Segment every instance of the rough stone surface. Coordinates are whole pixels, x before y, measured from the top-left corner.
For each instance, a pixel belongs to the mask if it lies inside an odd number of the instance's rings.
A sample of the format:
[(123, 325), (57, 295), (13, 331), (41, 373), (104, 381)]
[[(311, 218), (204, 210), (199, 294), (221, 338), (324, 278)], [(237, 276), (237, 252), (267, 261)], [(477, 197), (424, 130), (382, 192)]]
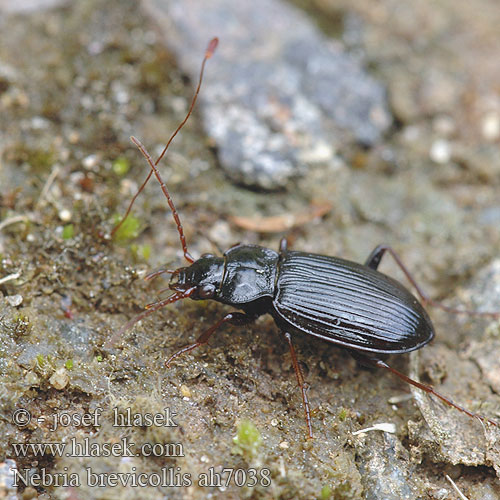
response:
[(201, 97), (203, 117), (207, 133), (214, 139), (221, 164), (232, 178), (241, 183), (266, 189), (284, 188), (291, 177), (306, 173), (303, 167), (310, 161), (330, 161), (343, 140), (352, 139), (368, 145), (374, 144), (391, 123), (383, 86), (365, 71), (359, 61), (345, 51), (342, 45), (326, 38), (303, 12), (281, 0), (244, 2), (225, 0), (212, 1), (209, 6), (201, 0), (190, 0), (182, 2), (148, 0), (144, 4), (169, 47), (175, 51), (180, 65), (195, 81), (199, 71), (199, 59), (208, 41), (214, 36), (220, 37), (220, 46), (210, 65)]

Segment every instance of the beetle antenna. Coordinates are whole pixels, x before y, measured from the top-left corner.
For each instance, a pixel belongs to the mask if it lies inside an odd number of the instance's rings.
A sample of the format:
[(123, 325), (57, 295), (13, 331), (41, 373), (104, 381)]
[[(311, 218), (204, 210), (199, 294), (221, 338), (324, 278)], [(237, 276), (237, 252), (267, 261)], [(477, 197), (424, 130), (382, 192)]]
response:
[(153, 161), (151, 156), (139, 140), (132, 135), (131, 141), (136, 145), (148, 162), (158, 181), (165, 196), (166, 197), (177, 227), (185, 259), (190, 263), (194, 263), (194, 259), (188, 251), (183, 229), (178, 213), (171, 197), (156, 165)]
[[(200, 71), (198, 84), (190, 105), (189, 109), (185, 117), (168, 140), (163, 150), (158, 158), (154, 163), (151, 159), (150, 163), (152, 167), (146, 178), (132, 199), (123, 218), (120, 221), (112, 230), (111, 235), (113, 236), (127, 218), (136, 199), (143, 190), (151, 177), (154, 171), (153, 165), (157, 166), (165, 154), (174, 138), (183, 127), (191, 115), (198, 97), (202, 84), (205, 66), (208, 59), (211, 58), (218, 44), (218, 38), (214, 37), (209, 43), (207, 47)], [(185, 248), (185, 240), (182, 231), (182, 226), (180, 226), (179, 218), (174, 215), (174, 218), (181, 236), (181, 243), (184, 238), (184, 244), (183, 248), (186, 259), (191, 263), (194, 261)], [(171, 210), (173, 205), (173, 203), (166, 189), (162, 188), (167, 197)], [(148, 157), (141, 150), (147, 159)], [(176, 213), (175, 208), (172, 210)], [(146, 151), (144, 147), (142, 148)]]

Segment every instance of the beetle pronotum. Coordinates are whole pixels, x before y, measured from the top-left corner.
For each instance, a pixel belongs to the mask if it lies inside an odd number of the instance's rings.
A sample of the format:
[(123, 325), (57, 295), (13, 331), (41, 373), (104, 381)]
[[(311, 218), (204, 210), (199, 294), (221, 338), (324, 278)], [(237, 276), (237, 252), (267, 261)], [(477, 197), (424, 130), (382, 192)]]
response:
[(157, 167), (173, 139), (191, 115), (201, 86), (206, 60), (212, 56), (218, 42), (215, 37), (209, 44), (201, 68), (198, 85), (187, 114), (170, 138), (156, 163), (137, 138), (131, 138), (151, 166), (148, 176), (132, 200), (122, 221), (113, 229), (114, 233), (128, 215), (135, 200), (153, 174), (158, 181), (173, 214), (187, 266), (172, 271), (162, 270), (149, 274), (145, 279), (151, 279), (165, 272), (171, 272), (170, 288), (174, 293), (167, 298), (146, 306), (146, 310), (128, 322), (106, 342), (105, 346), (111, 346), (116, 338), (146, 316), (167, 305), (188, 297), (194, 300), (212, 299), (242, 310), (230, 312), (200, 335), (198, 339), (170, 356), (166, 362), (167, 367), (176, 358), (206, 343), (213, 333), (225, 323), (241, 325), (251, 322), (262, 314), (270, 313), (283, 334), (289, 346), (293, 366), (302, 395), (309, 438), (313, 437), (310, 408), (305, 380), (292, 343), (292, 334), (305, 333), (325, 340), (346, 349), (361, 363), (385, 369), (410, 384), (435, 396), (448, 405), (470, 416), (499, 427), (495, 421), (467, 410), (428, 385), (415, 381), (378, 358), (382, 355), (404, 353), (419, 349), (434, 338), (434, 328), (428, 315), (418, 300), (399, 282), (381, 273), (377, 269), (384, 254), (390, 254), (416, 290), (422, 301), (450, 312), (474, 314), (499, 318), (500, 312), (478, 312), (451, 308), (430, 299), (417, 284), (395, 251), (387, 245), (376, 246), (363, 265), (339, 258), (288, 250), (286, 238), (281, 240), (279, 252), (259, 246), (238, 244), (226, 251), (221, 258), (207, 253), (196, 260), (189, 253), (180, 218), (170, 195)]

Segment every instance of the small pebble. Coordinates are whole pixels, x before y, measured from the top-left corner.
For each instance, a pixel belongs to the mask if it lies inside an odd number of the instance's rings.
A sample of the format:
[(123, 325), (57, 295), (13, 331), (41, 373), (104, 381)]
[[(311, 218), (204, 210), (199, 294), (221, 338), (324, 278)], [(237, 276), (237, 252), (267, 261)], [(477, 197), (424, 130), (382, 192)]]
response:
[(82, 163), (85, 168), (87, 169), (91, 169), (97, 165), (98, 163), (98, 159), (97, 155), (93, 154), (91, 154), (83, 159)]
[(22, 295), (18, 294), (14, 295), (5, 297), (6, 301), (8, 302), (10, 306), (15, 307), (16, 307), (22, 304), (23, 300), (23, 299)]
[(58, 215), (61, 221), (66, 222), (70, 221), (72, 217), (72, 214), (70, 210), (66, 209), (62, 209), (59, 213)]
[(38, 387), (40, 383), (40, 379), (36, 373), (32, 371), (28, 371), (24, 379), (25, 384), (29, 386), (30, 387)]
[(481, 129), (483, 137), (488, 140), (493, 141), (500, 138), (500, 114), (496, 112), (491, 112), (486, 114), (483, 118), (481, 125)]
[(192, 395), (190, 390), (187, 386), (183, 384), (180, 388), (181, 395), (185, 398), (190, 398)]
[(65, 388), (69, 381), (69, 377), (66, 369), (64, 368), (58, 368), (50, 378), (49, 381), (52, 386), (57, 390), (61, 390)]
[(430, 152), (430, 157), (433, 162), (440, 164), (444, 164), (449, 162), (451, 158), (451, 150), (450, 143), (446, 140), (442, 139), (438, 139), (432, 144)]

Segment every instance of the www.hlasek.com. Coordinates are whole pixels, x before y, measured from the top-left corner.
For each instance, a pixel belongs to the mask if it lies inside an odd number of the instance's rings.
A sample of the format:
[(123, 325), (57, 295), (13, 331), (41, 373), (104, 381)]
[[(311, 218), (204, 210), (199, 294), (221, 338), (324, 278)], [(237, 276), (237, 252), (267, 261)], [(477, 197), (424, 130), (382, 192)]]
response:
[(112, 442), (101, 443), (93, 441), (90, 437), (86, 437), (81, 440), (72, 437), (68, 442), (36, 443), (13, 443), (12, 448), (15, 456), (32, 456), (36, 457), (49, 456), (59, 457), (63, 456), (70, 457), (133, 457), (137, 456), (154, 457), (184, 457), (184, 451), (182, 443), (144, 443), (138, 446), (126, 436), (122, 438), (117, 442)]

